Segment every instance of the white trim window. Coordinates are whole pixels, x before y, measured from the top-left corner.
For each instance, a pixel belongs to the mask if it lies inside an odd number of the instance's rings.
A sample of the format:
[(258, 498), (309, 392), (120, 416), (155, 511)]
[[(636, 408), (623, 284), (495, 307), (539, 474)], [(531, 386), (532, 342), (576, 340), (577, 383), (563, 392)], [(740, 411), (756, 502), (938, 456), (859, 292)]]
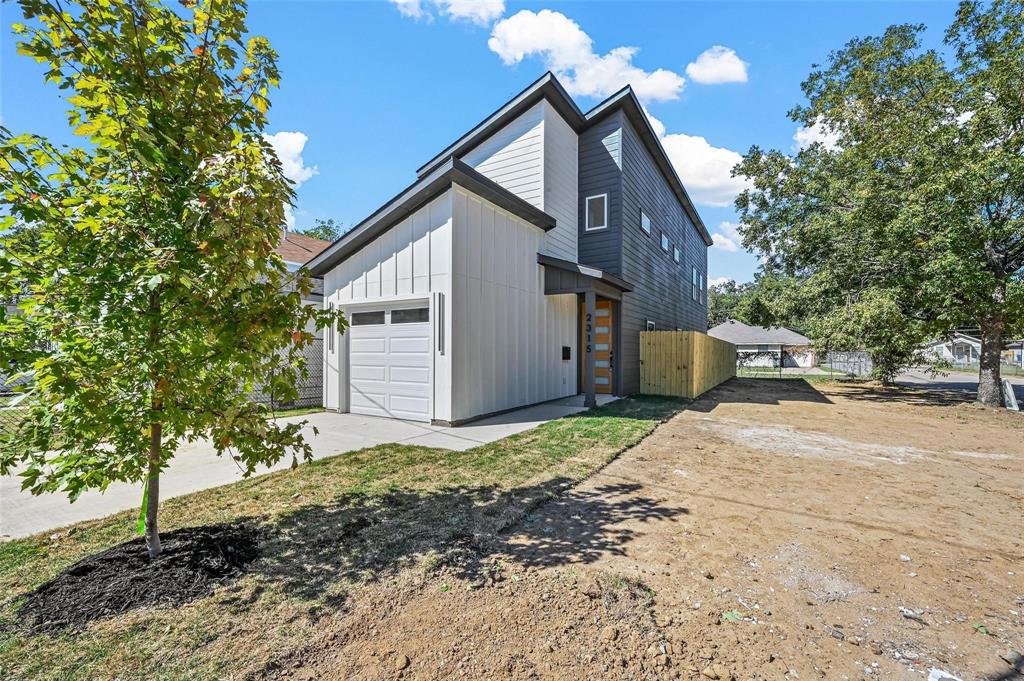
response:
[(655, 322), (650, 320), (646, 320), (646, 330), (649, 331), (655, 331), (656, 329), (656, 324)]
[(664, 252), (668, 253), (670, 249), (670, 242), (668, 236), (663, 231), (661, 234), (661, 248)]
[(701, 303), (706, 303), (706, 293), (704, 277), (703, 273), (698, 274), (699, 278), (700, 297)]
[(674, 262), (679, 263), (681, 262), (681, 252), (678, 246), (673, 247), (673, 258)]
[(585, 230), (588, 231), (603, 229), (608, 227), (608, 193), (586, 197), (585, 203)]
[(693, 301), (698, 301), (698, 273), (696, 267), (692, 267), (691, 292), (691, 297)]
[(652, 224), (649, 216), (641, 209), (641, 221), (640, 221), (642, 230), (649, 236), (652, 234)]

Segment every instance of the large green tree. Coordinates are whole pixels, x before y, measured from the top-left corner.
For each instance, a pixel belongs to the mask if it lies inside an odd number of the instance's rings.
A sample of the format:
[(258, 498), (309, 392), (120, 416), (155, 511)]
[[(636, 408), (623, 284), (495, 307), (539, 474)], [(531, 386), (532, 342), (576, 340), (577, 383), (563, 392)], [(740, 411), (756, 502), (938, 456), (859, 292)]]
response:
[(238, 0), (185, 0), (173, 8), (151, 0), (84, 0), (67, 9), (57, 0), (20, 0), (25, 22), (14, 26), (19, 52), (46, 66), (46, 79), (67, 94), (69, 124), (84, 141), (79, 147), (58, 147), (39, 135), (0, 133), (0, 296), (21, 295), (18, 311), (0, 318), (0, 373), (32, 377), (22, 404), (29, 412), (17, 429), (0, 436), (0, 473), (23, 463), (24, 487), (34, 493), (64, 491), (74, 500), (85, 488), (103, 489), (112, 481), (144, 482), (144, 529), (151, 557), (161, 553), (158, 528), (159, 478), (181, 442), (209, 437), (218, 454), (229, 453), (248, 474), (287, 455), (309, 458), (312, 450), (300, 435), (301, 424), (269, 421), (268, 410), (247, 397), (261, 385), (283, 399), (296, 395), (296, 379), (304, 370), (301, 350), (313, 340), (306, 324), (321, 328), (334, 322), (335, 314), (302, 305), (300, 295), (311, 286), (304, 272), (293, 283), (275, 250), (292, 190), (263, 134), (270, 90), (278, 84), (277, 56), (265, 38), (246, 36), (246, 5)]
[(796, 297), (817, 336), (832, 345), (868, 345), (890, 361), (889, 376), (914, 357), (921, 341), (966, 325), (981, 328), (982, 346), (978, 399), (986, 405), (1002, 405), (998, 358), (1006, 337), (1024, 327), (1024, 6), (1019, 1), (997, 0), (989, 5), (963, 1), (946, 36), (948, 55), (921, 46), (922, 26), (893, 26), (882, 36), (851, 40), (802, 84), (808, 103), (791, 111), (793, 120), (828, 133), (834, 144), (816, 143), (794, 155), (752, 147), (735, 171), (750, 178), (754, 186), (737, 199), (745, 245), (767, 254), (766, 270), (793, 277), (799, 285)]

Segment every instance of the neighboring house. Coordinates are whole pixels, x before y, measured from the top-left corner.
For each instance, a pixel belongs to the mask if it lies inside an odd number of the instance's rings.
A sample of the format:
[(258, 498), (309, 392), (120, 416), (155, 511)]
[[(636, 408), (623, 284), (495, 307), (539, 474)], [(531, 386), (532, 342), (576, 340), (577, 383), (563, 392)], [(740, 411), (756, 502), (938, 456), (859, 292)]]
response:
[[(284, 230), (276, 251), (284, 261), (290, 272), (295, 272), (304, 266), (307, 262), (330, 246), (331, 242)], [(301, 300), (308, 305), (315, 305), (319, 307), (323, 305), (323, 278), (314, 276), (312, 280), (313, 290)], [(307, 329), (315, 334), (316, 338), (323, 338), (323, 330), (315, 328), (311, 323)]]
[(957, 363), (972, 363), (980, 361), (981, 342), (979, 338), (957, 331), (947, 338), (937, 339), (926, 344), (925, 353), (939, 359)]
[(810, 339), (786, 327), (772, 327), (752, 326), (730, 319), (708, 331), (708, 335), (737, 345), (737, 358), (747, 366), (815, 367), (817, 363), (817, 358)]
[(639, 333), (647, 328), (706, 330), (706, 255), (711, 239), (632, 90), (627, 87), (584, 114), (549, 72), (417, 170), (416, 181), (308, 263), (314, 275), (323, 276), (326, 305), (344, 310), (350, 326), (345, 335), (327, 334), (325, 358), (325, 407), (344, 411), (450, 424), (583, 392), (590, 405), (599, 393), (625, 395), (639, 391)]

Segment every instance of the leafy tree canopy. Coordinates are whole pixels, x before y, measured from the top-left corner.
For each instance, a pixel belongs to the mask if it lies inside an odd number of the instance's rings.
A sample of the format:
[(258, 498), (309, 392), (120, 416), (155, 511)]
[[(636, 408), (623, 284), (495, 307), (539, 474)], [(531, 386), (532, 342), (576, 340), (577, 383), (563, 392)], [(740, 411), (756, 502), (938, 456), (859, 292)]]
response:
[(835, 53), (802, 84), (808, 103), (790, 111), (794, 121), (819, 127), (834, 137), (834, 145), (816, 143), (794, 155), (752, 147), (734, 171), (751, 179), (752, 187), (737, 199), (745, 245), (766, 254), (766, 272), (793, 280), (786, 297), (789, 314), (797, 311), (808, 319), (808, 330), (820, 344), (839, 349), (845, 346), (870, 349), (885, 379), (913, 360), (920, 342), (962, 326), (981, 327), (983, 344), (979, 401), (1001, 405), (998, 358), (1004, 339), (1024, 328), (1024, 4), (1011, 0), (995, 0), (989, 7), (971, 0), (963, 2), (945, 38), (954, 57), (947, 61), (938, 51), (921, 48), (922, 26), (892, 26), (881, 37), (857, 38)]
[(274, 251), (292, 190), (264, 137), (270, 89), (278, 85), (277, 56), (265, 38), (247, 36), (245, 3), (238, 0), (184, 0), (172, 9), (153, 0), (83, 0), (68, 10), (54, 0), (19, 0), (26, 22), (14, 26), (20, 53), (46, 65), (46, 79), (67, 94), (69, 124), (84, 143), (77, 147), (59, 147), (37, 135), (0, 132), (0, 296), (24, 293), (16, 313), (0, 319), (0, 354), (7, 364), (2, 372), (32, 377), (24, 403), (29, 414), (15, 432), (0, 435), (0, 473), (24, 462), (24, 487), (35, 493), (64, 491), (74, 500), (84, 489), (103, 489), (113, 481), (146, 482), (146, 532), (152, 556), (159, 553), (157, 522), (159, 475), (182, 442), (208, 437), (219, 454), (229, 452), (247, 474), (282, 457), (311, 457), (298, 423), (277, 423), (247, 396), (260, 385), (285, 400), (296, 395), (296, 378), (303, 370), (301, 350), (313, 339), (306, 326), (324, 327), (337, 321), (333, 313), (302, 305), (300, 295), (310, 289), (309, 277), (301, 273), (296, 287), (283, 290), (287, 269)]
[(314, 226), (300, 231), (303, 235), (328, 241), (334, 241), (347, 231), (341, 223), (336, 223), (333, 218), (325, 219), (317, 218), (314, 223)]

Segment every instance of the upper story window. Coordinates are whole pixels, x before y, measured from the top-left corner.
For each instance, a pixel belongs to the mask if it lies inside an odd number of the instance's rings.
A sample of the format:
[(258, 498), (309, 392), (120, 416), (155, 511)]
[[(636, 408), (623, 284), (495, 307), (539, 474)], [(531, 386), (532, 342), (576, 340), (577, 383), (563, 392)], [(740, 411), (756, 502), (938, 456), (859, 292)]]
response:
[(587, 231), (602, 229), (608, 226), (608, 194), (600, 194), (602, 195), (591, 196), (586, 198), (585, 207), (585, 227)]
[(677, 247), (673, 247), (673, 260), (677, 263), (681, 263), (681, 250)]
[(647, 235), (651, 235), (652, 231), (652, 224), (649, 216), (645, 212), (641, 210), (641, 227)]
[(692, 300), (697, 301), (699, 293), (698, 284), (698, 273), (696, 267), (692, 267), (692, 285), (691, 294)]
[(670, 248), (670, 244), (668, 236), (663, 232), (661, 234), (661, 247), (663, 251), (668, 252)]

